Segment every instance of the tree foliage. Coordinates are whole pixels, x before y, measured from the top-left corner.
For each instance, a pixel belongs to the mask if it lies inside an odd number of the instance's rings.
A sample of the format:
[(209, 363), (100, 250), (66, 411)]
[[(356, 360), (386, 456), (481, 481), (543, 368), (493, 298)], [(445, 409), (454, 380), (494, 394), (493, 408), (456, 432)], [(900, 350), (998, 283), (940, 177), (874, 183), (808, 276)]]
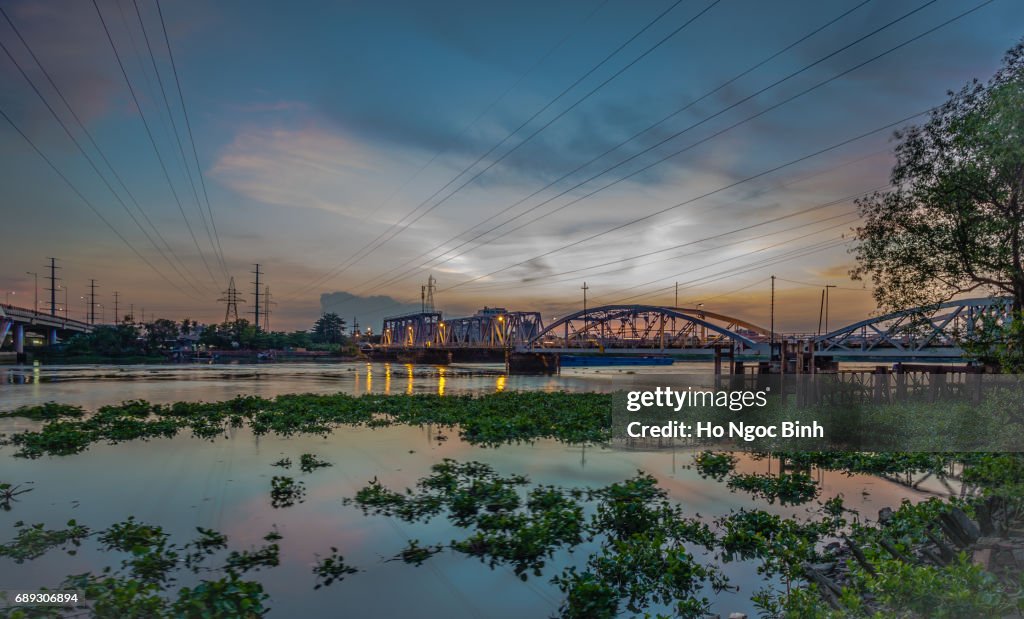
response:
[(892, 189), (857, 202), (865, 223), (856, 231), (859, 243), (854, 251), (859, 264), (850, 274), (857, 279), (869, 277), (874, 285), (876, 299), (883, 308), (898, 309), (936, 303), (964, 293), (979, 292), (1011, 296), (1017, 314), (1024, 306), (1024, 130), (1024, 42), (1008, 52), (1002, 68), (986, 84), (975, 80), (957, 92), (950, 92), (948, 101), (932, 111), (928, 122), (896, 133), (896, 163), (891, 174)]
[(314, 325), (312, 337), (315, 343), (340, 344), (344, 343), (345, 337), (344, 332), (346, 324), (345, 320), (335, 313), (332, 312), (323, 314)]

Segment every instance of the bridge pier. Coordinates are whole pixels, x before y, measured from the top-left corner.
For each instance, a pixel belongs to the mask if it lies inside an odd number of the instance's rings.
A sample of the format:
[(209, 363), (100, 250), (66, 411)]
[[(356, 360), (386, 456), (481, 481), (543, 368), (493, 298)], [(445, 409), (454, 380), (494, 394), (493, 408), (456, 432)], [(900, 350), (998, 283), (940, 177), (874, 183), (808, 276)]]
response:
[(560, 372), (560, 356), (554, 353), (508, 352), (506, 366), (509, 374), (536, 374), (553, 375)]
[(24, 349), (24, 325), (20, 324), (16, 324), (14, 330), (13, 341), (17, 362), (21, 363), (26, 360)]
[(0, 319), (0, 346), (2, 346), (5, 341), (8, 334), (13, 324), (13, 321), (5, 319)]
[(49, 346), (53, 346), (57, 344), (57, 330), (55, 327), (51, 327), (48, 332), (47, 342)]

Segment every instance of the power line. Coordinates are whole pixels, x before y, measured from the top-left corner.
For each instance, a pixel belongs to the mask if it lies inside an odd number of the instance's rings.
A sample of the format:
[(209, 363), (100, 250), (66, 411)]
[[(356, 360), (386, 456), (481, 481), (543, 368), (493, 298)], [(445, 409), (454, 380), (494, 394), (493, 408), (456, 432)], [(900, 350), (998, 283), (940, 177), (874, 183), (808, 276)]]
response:
[(208, 212), (222, 266), (227, 273), (226, 263), (217, 227), (198, 156), (192, 128), (186, 106), (180, 81), (179, 74), (170, 43), (164, 18), (159, 0), (154, 0), (156, 5), (167, 50), (172, 69), (186, 127), (194, 158), (201, 187), (207, 207)]
[[(639, 137), (645, 133), (654, 129), (688, 109), (727, 87), (857, 10), (872, 0), (863, 0), (862, 2), (726, 81), (717, 87), (677, 109), (629, 137), (559, 177), (546, 185), (469, 228), (408, 261), (384, 273), (383, 277), (441, 248), (465, 234), (513, 209)], [(594, 179), (680, 135), (681, 131), (643, 150), (629, 158), (543, 201), (505, 221), (484, 231), (435, 257), (380, 284), (372, 289), (402, 280), (409, 274), (430, 263), (473, 242), (482, 237), (532, 212)], [(521, 226), (490, 240), (490, 242), (516, 231), (525, 226)], [(437, 264), (443, 264), (466, 252), (462, 252)], [(697, 125), (691, 125), (682, 132), (687, 131)], [(530, 223), (540, 219), (536, 217)]]
[[(175, 283), (169, 279), (146, 258), (115, 228), (70, 180), (45, 154), (13, 120), (1, 107), (0, 115), (29, 145), (79, 198), (136, 256), (170, 285), (183, 294), (187, 294)], [(51, 298), (51, 307), (56, 303)]]
[[(600, 264), (544, 275), (544, 285), (555, 284), (572, 279), (572, 277), (559, 280), (553, 279), (603, 267), (630, 262), (636, 259), (700, 243), (778, 221), (811, 211), (845, 202), (851, 198), (844, 198), (790, 214), (711, 236), (698, 239), (667, 248), (605, 262)], [(635, 266), (641, 267), (662, 262), (672, 261), (705, 253), (776, 235), (855, 214), (854, 210), (844, 212), (787, 228), (740, 239), (712, 247), (699, 249), (691, 252), (667, 257), (641, 264)], [(633, 264), (589, 275), (606, 275), (635, 267)], [(470, 289), (476, 291), (489, 289), (485, 286), (475, 286)], [(509, 284), (497, 284), (491, 288), (508, 288)], [(852, 223), (856, 218), (846, 223)]]
[(124, 78), (143, 124), (147, 135), (178, 208), (199, 255), (212, 281), (216, 284), (216, 278), (213, 273), (206, 258), (199, 245), (191, 225), (186, 215), (181, 201), (172, 181), (149, 124), (145, 117), (143, 109), (123, 63), (106, 22), (96, 0), (92, 0), (95, 9), (121, 72)]
[[(632, 172), (568, 202), (550, 211), (478, 245), (477, 248), (509, 235), (529, 225), (563, 210), (623, 181), (633, 177), (669, 159), (709, 141), (735, 128), (782, 106), (911, 43), (985, 6), (994, 0), (988, 0), (936, 26), (806, 89), (687, 146), (662, 157)], [(620, 166), (672, 140), (693, 128), (706, 122), (811, 68), (923, 9), (938, 0), (929, 1), (846, 45), (757, 91), (708, 117), (681, 130), (546, 200), (540, 204), (511, 219), (507, 223), (558, 198)], [(438, 264), (444, 264), (456, 256), (452, 257)], [(392, 278), (391, 282), (400, 280)], [(499, 228), (502, 224), (491, 229)]]
[(442, 291), (447, 291), (511, 269), (528, 263), (534, 260), (562, 251), (654, 217), (748, 182), (843, 146), (873, 134), (890, 129), (929, 112), (933, 107), (878, 128), (858, 135), (833, 145), (728, 184), (671, 206), (659, 210), (644, 216), (543, 253), (528, 259), (453, 285)]
[(809, 238), (834, 229), (839, 228), (844, 225), (848, 225), (851, 221), (845, 221), (828, 225), (821, 229), (813, 232), (807, 233), (755, 249), (738, 254), (715, 262), (711, 264), (707, 264), (690, 269), (684, 272), (654, 279), (649, 281), (618, 289), (618, 292), (625, 292), (681, 276), (704, 270), (723, 263), (748, 257), (798, 241)]
[[(378, 242), (377, 241), (402, 224), (406, 217), (411, 216), (496, 150), (522, 129), (539, 116), (622, 50), (649, 29), (683, 1), (678, 0), (663, 11), (561, 92), (501, 140), (422, 202), (405, 217), (377, 237), (368, 251), (340, 270), (336, 269), (312, 285), (330, 279), (389, 241), (449, 198), (462, 188), (502, 160), (585, 99), (679, 32), (721, 0), (715, 0), (697, 15), (675, 30), (581, 98), (522, 141), (475, 175), (447, 196), (427, 209), (389, 237)], [(292, 293), (292, 296), (313, 286), (308, 285)]]
[[(118, 193), (114, 189), (86, 150), (76, 138), (8, 48), (0, 40), (0, 47), (5, 53), (70, 140), (87, 161), (92, 169), (150, 243), (183, 281), (189, 285), (199, 294), (200, 290), (179, 271), (175, 264), (170, 260), (146, 229), (141, 224)], [(117, 172), (51, 76), (5, 11), (0, 6), (0, 13), (5, 19), (67, 109), (76, 123), (86, 136), (94, 148), (141, 215), (170, 252), (190, 275), (194, 277), (149, 218), (144, 210), (127, 187), (123, 179)]]
[(207, 221), (190, 166), (184, 151), (177, 125), (167, 95), (163, 80), (156, 62), (155, 56), (139, 9), (137, 0), (132, 0), (138, 22), (157, 82), (162, 99), (169, 118), (172, 132), (198, 209), (211, 247), (220, 264), (223, 274), (227, 276), (227, 270), (215, 244), (210, 228)]

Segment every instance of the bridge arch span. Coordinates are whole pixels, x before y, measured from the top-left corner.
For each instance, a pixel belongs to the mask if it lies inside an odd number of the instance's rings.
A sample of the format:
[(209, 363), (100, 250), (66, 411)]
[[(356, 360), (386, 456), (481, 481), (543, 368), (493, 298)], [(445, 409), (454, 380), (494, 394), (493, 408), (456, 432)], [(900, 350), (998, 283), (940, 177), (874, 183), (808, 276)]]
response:
[(586, 349), (609, 350), (659, 350), (708, 349), (718, 345), (734, 345), (740, 350), (755, 350), (761, 347), (769, 331), (745, 321), (721, 314), (696, 309), (641, 305), (606, 305), (578, 311), (557, 319), (525, 343), (524, 350), (557, 350), (562, 351)]
[(959, 341), (975, 334), (986, 319), (1002, 322), (1008, 320), (1012, 304), (1009, 298), (994, 297), (955, 300), (939, 304), (912, 308), (862, 320), (832, 331), (815, 339), (816, 353), (838, 356), (890, 357), (962, 357), (964, 353)]

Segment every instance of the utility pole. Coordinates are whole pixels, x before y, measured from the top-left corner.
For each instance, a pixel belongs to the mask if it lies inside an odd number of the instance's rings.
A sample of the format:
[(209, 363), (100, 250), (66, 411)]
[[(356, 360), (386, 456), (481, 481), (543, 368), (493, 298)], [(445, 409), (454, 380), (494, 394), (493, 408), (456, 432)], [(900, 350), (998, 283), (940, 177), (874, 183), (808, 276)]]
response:
[(822, 323), (824, 312), (825, 303), (826, 295), (826, 290), (822, 289), (819, 312), (819, 320), (817, 332), (817, 335), (821, 335), (822, 327)]
[(96, 309), (95, 294), (96, 283), (95, 279), (90, 279), (90, 306), (88, 315), (88, 319), (90, 324), (95, 324), (95, 307)]
[(119, 294), (118, 290), (113, 292), (114, 300), (114, 319), (113, 321), (115, 325), (119, 323), (120, 319), (118, 311)]
[(675, 298), (674, 307), (679, 308), (678, 297), (679, 286), (678, 282), (675, 282)]
[(587, 292), (589, 288), (586, 282), (584, 282), (581, 288), (583, 291), (583, 299), (584, 321), (584, 337), (588, 329), (587, 299)]
[(826, 285), (824, 290), (825, 294), (825, 300), (824, 304), (825, 308), (824, 313), (824, 321), (825, 333), (828, 333), (828, 321), (829, 299), (829, 289), (837, 287), (834, 285)]
[(37, 314), (39, 310), (38, 285), (38, 273), (34, 272), (27, 272), (25, 273), (34, 276), (34, 286), (35, 290), (33, 312)]
[(260, 277), (261, 273), (260, 268), (260, 264), (255, 263), (255, 269), (252, 273), (255, 275), (254, 288), (254, 312), (253, 310), (255, 327), (258, 331), (260, 327), (260, 299), (261, 295), (260, 288)]
[(50, 273), (49, 277), (50, 283), (50, 316), (56, 316), (56, 283), (57, 279), (55, 275), (55, 271), (60, 268), (55, 266), (56, 258), (48, 258), (50, 262), (49, 267)]
[(774, 329), (775, 301), (775, 282), (776, 276), (771, 274), (771, 293), (770, 316), (770, 342), (771, 352), (770, 356), (774, 355), (775, 332)]

